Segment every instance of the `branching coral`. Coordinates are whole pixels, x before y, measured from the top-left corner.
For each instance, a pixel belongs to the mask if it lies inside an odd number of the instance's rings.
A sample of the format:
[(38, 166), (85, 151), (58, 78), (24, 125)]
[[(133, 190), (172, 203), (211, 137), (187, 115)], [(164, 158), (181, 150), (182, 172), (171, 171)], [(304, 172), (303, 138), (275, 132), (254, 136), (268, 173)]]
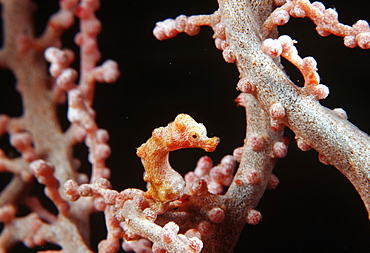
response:
[[(2, 5), (3, 17), (5, 25), (5, 42), (1, 52), (2, 66), (11, 69), (17, 79), (17, 90), (22, 94), (24, 114), (18, 118), (9, 118), (2, 116), (2, 133), (7, 132), (10, 136), (10, 143), (21, 153), (21, 158), (10, 159), (2, 155), (3, 171), (13, 172), (12, 166), (17, 166), (17, 171), (11, 181), (1, 195), (2, 216), (8, 217), (0, 238), (1, 251), (10, 250), (17, 242), (22, 242), (31, 247), (43, 245), (47, 242), (60, 246), (64, 252), (90, 252), (86, 244), (88, 237), (89, 220), (83, 212), (90, 213), (94, 211), (93, 204), (90, 200), (75, 206), (66, 201), (61, 187), (65, 181), (72, 178), (80, 182), (88, 180), (86, 176), (76, 172), (79, 166), (72, 153), (73, 145), (84, 141), (90, 150), (90, 160), (94, 172), (91, 178), (109, 177), (109, 171), (105, 166), (105, 159), (110, 155), (110, 148), (106, 144), (108, 137), (107, 132), (98, 128), (94, 120), (95, 114), (91, 107), (96, 81), (114, 82), (119, 74), (116, 64), (111, 61), (106, 62), (100, 67), (96, 67), (99, 57), (96, 42), (96, 35), (100, 28), (100, 24), (93, 13), (99, 8), (99, 1), (61, 1), (59, 11), (49, 19), (45, 32), (39, 37), (35, 36), (30, 10), (34, 4), (29, 1), (4, 1)], [(75, 14), (80, 20), (80, 32), (76, 37), (76, 42), (81, 48), (81, 78), (76, 85), (77, 72), (69, 67), (74, 58), (74, 53), (70, 50), (61, 50), (54, 47), (61, 45), (60, 36), (65, 30), (73, 25)], [(33, 180), (29, 173), (35, 176), (39, 183), (45, 185), (45, 195), (57, 206), (58, 215), (53, 215), (34, 198), (25, 195)], [(57, 104), (65, 102), (68, 93), (69, 110), (68, 115), (71, 124), (66, 131), (62, 131), (57, 114)], [(18, 206), (24, 202), (32, 211), (24, 217), (16, 217)], [(43, 57), (44, 49), (46, 58), (50, 63), (50, 72), (55, 81), (48, 76), (46, 63)], [(103, 71), (108, 67), (109, 71)]]
[[(169, 153), (184, 148), (198, 148), (213, 152), (219, 141), (218, 137), (207, 138), (205, 127), (185, 114), (180, 114), (166, 127), (156, 128), (147, 142), (140, 146), (144, 138), (135, 136), (138, 155), (145, 170), (144, 179), (148, 184), (148, 190), (130, 188), (116, 192), (108, 180), (112, 172), (105, 163), (111, 152), (108, 132), (99, 126), (105, 124), (104, 120), (112, 109), (108, 108), (107, 114), (97, 113), (93, 108), (96, 82), (114, 82), (119, 76), (117, 63), (109, 60), (101, 64), (97, 36), (103, 27), (95, 15), (101, 4), (97, 1), (60, 1), (60, 10), (51, 17), (43, 33), (38, 37), (31, 26), (30, 1), (3, 1), (5, 41), (0, 54), (0, 65), (13, 71), (18, 82), (17, 88), (23, 98), (23, 115), (19, 118), (2, 115), (0, 119), (0, 133), (9, 135), (9, 142), (21, 155), (13, 159), (10, 152), (1, 152), (0, 169), (15, 175), (0, 196), (0, 218), (4, 225), (0, 239), (1, 251), (5, 252), (21, 241), (28, 247), (43, 246), (47, 243), (58, 245), (51, 252), (91, 252), (89, 217), (94, 211), (104, 212), (107, 233), (97, 246), (98, 252), (118, 252), (122, 238), (125, 251), (148, 252), (232, 252), (245, 224), (256, 225), (261, 221), (263, 213), (255, 209), (266, 189), (276, 188), (280, 180), (271, 172), (277, 160), (286, 156), (289, 140), (283, 136), (283, 129), (287, 127), (294, 131), (298, 147), (305, 151), (312, 148), (318, 151), (321, 163), (335, 165), (352, 182), (369, 210), (368, 136), (349, 123), (343, 109), (330, 110), (320, 105), (319, 101), (328, 95), (328, 88), (320, 83), (316, 61), (311, 57), (300, 58), (294, 40), (287, 36), (277, 37), (276, 27), (286, 24), (290, 17), (308, 17), (313, 20), (320, 35), (333, 34), (344, 37), (345, 46), (368, 48), (369, 28), (363, 20), (351, 27), (340, 24), (334, 10), (325, 8), (322, 4), (301, 0), (283, 1), (219, 1), (219, 9), (210, 15), (180, 16), (174, 20), (168, 19), (157, 24), (153, 34), (160, 40), (169, 39), (183, 32), (192, 36), (200, 33), (200, 26), (210, 26), (213, 30), (214, 43), (226, 62), (235, 63), (240, 74), (236, 89), (242, 93), (234, 101), (246, 110), (247, 128), (243, 146), (235, 149), (232, 155), (226, 155), (215, 167), (209, 156), (201, 157), (194, 170), (182, 177), (169, 163)], [(61, 36), (76, 20), (81, 24), (74, 40), (80, 51), (80, 58), (71, 49), (62, 49)], [(299, 87), (292, 83), (282, 69), (279, 56), (292, 63), (301, 72), (305, 86)], [(83, 142), (88, 150), (88, 162), (92, 165), (88, 175), (79, 170), (80, 163), (74, 156), (72, 147)], [(50, 212), (43, 202), (28, 193), (35, 180), (44, 186), (45, 196), (53, 203), (55, 210)], [(192, 89), (186, 86), (178, 93), (185, 93), (192, 98), (200, 95), (203, 100), (212, 96), (215, 87), (206, 92), (197, 87)], [(67, 100), (67, 126), (63, 131), (57, 109)], [(126, 177), (133, 171), (124, 157), (120, 157), (118, 167), (122, 168)], [(149, 115), (141, 126), (151, 128), (157, 126)], [(143, 95), (134, 104), (139, 108), (146, 103)], [(72, 67), (76, 57), (80, 62), (80, 69)], [(117, 180), (127, 180), (123, 177), (112, 177), (116, 190)], [(132, 52), (131, 47), (123, 46), (118, 51)], [(164, 98), (168, 110), (172, 96)], [(26, 207), (27, 215), (20, 214), (22, 205)], [(43, 54), (49, 65), (49, 76)], [(137, 49), (136, 55), (146, 54)]]

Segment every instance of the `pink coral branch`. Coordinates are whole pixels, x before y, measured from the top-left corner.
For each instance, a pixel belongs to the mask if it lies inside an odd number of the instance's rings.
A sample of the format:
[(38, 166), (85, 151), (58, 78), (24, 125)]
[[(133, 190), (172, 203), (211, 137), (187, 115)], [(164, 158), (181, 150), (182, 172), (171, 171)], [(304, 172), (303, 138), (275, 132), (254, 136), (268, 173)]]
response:
[(284, 4), (275, 10), (265, 22), (263, 28), (265, 37), (275, 26), (286, 24), (289, 20), (289, 16), (301, 18), (308, 17), (315, 23), (317, 32), (322, 36), (327, 36), (331, 34), (342, 37), (344, 37), (344, 45), (353, 48), (357, 46), (363, 49), (370, 49), (370, 27), (366, 20), (358, 20), (352, 27), (347, 25), (341, 24), (338, 20), (338, 14), (333, 8), (327, 8), (320, 2), (316, 2), (312, 3), (308, 0), (289, 0)]
[(44, 32), (36, 41), (35, 46), (41, 51), (42, 51), (51, 46), (59, 46), (61, 43), (60, 39), (63, 33), (74, 24), (74, 12), (77, 7), (79, 0), (63, 0), (59, 1), (60, 7), (59, 11), (51, 16)]
[(145, 218), (143, 216), (138, 209), (134, 204), (133, 200), (127, 200), (123, 208), (123, 215), (125, 216), (127, 225), (132, 229), (132, 231), (156, 243), (153, 245), (154, 251), (158, 251), (160, 249), (165, 250), (169, 252), (199, 252), (202, 248), (202, 242), (196, 237), (188, 238), (184, 235), (178, 233), (179, 228), (176, 224), (172, 222), (166, 224), (163, 228), (159, 226)]
[[(79, 165), (73, 157), (73, 145), (86, 140), (91, 151), (91, 161), (93, 165), (93, 178), (100, 177), (109, 177), (110, 172), (105, 165), (105, 159), (110, 155), (110, 150), (107, 145), (108, 137), (106, 131), (99, 129), (95, 121), (95, 114), (91, 107), (75, 83), (77, 79), (77, 72), (69, 67), (74, 59), (74, 54), (71, 50), (54, 48), (45, 51), (49, 62), (51, 75), (56, 78), (55, 86), (46, 71), (46, 64), (43, 58), (43, 50), (51, 45), (60, 47), (60, 38), (63, 32), (73, 24), (75, 13), (83, 19), (93, 23), (96, 18), (90, 19), (83, 13), (86, 8), (91, 9), (87, 16), (94, 17), (93, 13), (99, 6), (98, 1), (60, 1), (61, 10), (51, 17), (44, 33), (37, 39), (32, 25), (30, 12), (32, 5), (30, 1), (7, 1), (3, 3), (3, 16), (5, 27), (5, 40), (2, 52), (3, 58), (8, 58), (6, 67), (10, 68), (14, 73), (17, 80), (17, 88), (23, 99), (23, 115), (16, 119), (2, 116), (0, 133), (10, 133), (10, 142), (21, 154), (22, 158), (10, 159), (4, 155), (1, 159), (2, 169), (16, 174), (1, 195), (1, 205), (22, 203), (23, 196), (27, 191), (29, 182), (33, 181), (28, 170), (29, 165), (32, 172), (41, 184), (45, 184), (45, 195), (54, 203), (58, 210), (57, 216), (53, 218), (44, 208), (26, 197), (27, 204), (35, 205), (29, 217), (33, 217), (37, 213), (42, 214), (51, 224), (44, 224), (37, 230), (31, 238), (15, 237), (11, 240), (6, 239), (13, 233), (17, 233), (13, 228), (29, 220), (16, 217), (5, 226), (0, 238), (2, 242), (8, 240), (7, 244), (1, 243), (2, 247), (10, 248), (19, 241), (25, 241), (30, 248), (39, 245), (41, 241), (56, 244), (62, 247), (64, 252), (90, 252), (87, 248), (89, 241), (89, 216), (80, 212), (90, 213), (94, 211), (92, 201), (81, 201), (77, 203), (67, 203), (63, 192), (60, 186), (68, 179), (74, 179), (81, 183), (87, 182), (87, 176), (75, 172)], [(112, 82), (117, 79), (119, 72), (115, 63), (109, 61), (100, 67), (82, 71), (82, 75), (91, 76), (89, 84), (94, 85), (96, 80)], [(57, 104), (65, 102), (65, 92), (70, 93), (72, 98), (75, 93), (77, 99), (70, 99), (72, 126), (64, 133), (59, 123), (57, 112)], [(99, 31), (83, 21), (80, 25), (84, 26), (82, 34), (90, 45), (96, 44), (96, 32)], [(90, 51), (85, 47), (86, 43), (82, 43), (84, 47), (81, 53), (83, 61), (90, 61), (90, 56), (100, 54), (97, 47), (90, 47)], [(95, 56), (91, 66), (95, 66), (98, 60)], [(90, 32), (94, 33), (92, 37), (86, 37)], [(32, 224), (28, 224), (30, 229), (35, 228)], [(81, 114), (87, 116), (80, 119)], [(95, 5), (92, 9), (88, 5)], [(69, 237), (63, 236), (70, 233)]]

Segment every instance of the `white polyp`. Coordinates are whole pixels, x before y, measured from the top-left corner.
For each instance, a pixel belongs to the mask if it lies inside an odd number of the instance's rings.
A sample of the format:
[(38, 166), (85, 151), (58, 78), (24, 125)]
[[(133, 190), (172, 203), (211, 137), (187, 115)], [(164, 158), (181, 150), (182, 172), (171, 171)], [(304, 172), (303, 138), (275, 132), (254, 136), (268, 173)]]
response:
[(282, 122), (280, 121), (282, 120), (278, 120), (271, 118), (270, 125), (271, 125), (271, 129), (276, 132), (277, 131), (283, 130), (285, 128), (285, 124)]
[(85, 51), (83, 52), (90, 54), (94, 54), (98, 53), (98, 47), (97, 42), (95, 38), (85, 37), (83, 40), (84, 49)]
[(317, 9), (323, 12), (326, 8), (324, 4), (321, 2), (316, 1), (312, 3), (312, 6)]
[(155, 27), (153, 30), (153, 35), (159, 40), (163, 40), (171, 38), (177, 35), (178, 33), (175, 27), (175, 23), (173, 19), (166, 19), (166, 20), (159, 22), (157, 22)]
[(246, 94), (244, 93), (240, 93), (236, 99), (235, 98), (235, 102), (236, 102), (238, 106), (242, 106), (245, 107), (246, 105)]
[(96, 133), (97, 142), (101, 143), (105, 143), (109, 141), (109, 134), (107, 130), (103, 129), (98, 129)]
[(108, 60), (104, 62), (100, 67), (96, 68), (95, 76), (96, 80), (100, 82), (111, 83), (115, 82), (118, 78), (120, 74), (119, 70), (118, 69), (118, 65), (115, 61), (111, 60)]
[(228, 46), (223, 50), (222, 54), (224, 59), (227, 63), (234, 63), (236, 59), (235, 56), (229, 46)]
[(239, 147), (235, 149), (234, 148), (233, 155), (234, 159), (238, 162), (240, 163), (243, 151), (243, 147)]
[(78, 191), (78, 187), (79, 189), (77, 182), (76, 182), (73, 180), (67, 180), (64, 185), (64, 191), (66, 195), (70, 201), (76, 201), (80, 196), (77, 191)]
[(28, 165), (33, 174), (37, 175), (35, 176), (37, 177), (41, 176), (42, 177), (46, 177), (53, 174), (54, 170), (54, 166), (52, 164), (41, 159), (34, 161)]
[(322, 25), (318, 25), (316, 28), (317, 33), (321, 36), (323, 37), (327, 37), (327, 36), (331, 35), (331, 32), (325, 28), (326, 27)]
[(179, 226), (174, 222), (171, 221), (164, 225), (164, 226), (161, 231), (161, 235), (162, 239), (165, 243), (170, 243), (172, 242), (174, 238), (177, 234), (179, 230)]
[(188, 19), (186, 15), (178, 15), (180, 16), (176, 17), (175, 22), (175, 29), (179, 32), (184, 32), (187, 25), (187, 21)]
[(248, 78), (244, 77), (240, 79), (237, 84), (237, 89), (244, 93), (252, 93), (254, 91), (254, 87), (250, 82)]
[(276, 25), (280, 26), (284, 25), (289, 21), (290, 17), (289, 13), (285, 10), (277, 10), (277, 11), (273, 13), (273, 23)]
[(208, 189), (206, 181), (203, 179), (199, 179), (201, 180), (198, 180), (192, 184), (192, 190), (195, 195), (202, 195), (207, 193), (208, 191)]
[(58, 48), (52, 47), (50, 47), (46, 49), (44, 53), (44, 56), (47, 61), (51, 63), (54, 62), (56, 62), (57, 57), (56, 56), (57, 52), (60, 51)]
[(325, 165), (329, 165), (330, 163), (329, 159), (325, 156), (321, 154), (318, 154), (318, 157), (319, 161)]
[(93, 111), (88, 109), (84, 102), (82, 93), (77, 89), (73, 89), (68, 92), (69, 104), (67, 115), (67, 117), (70, 122), (79, 124), (84, 128), (88, 130), (94, 127), (95, 123), (93, 117)]
[(225, 216), (225, 215), (224, 211), (220, 208), (218, 207), (214, 207), (216, 208), (212, 208), (208, 213), (208, 216), (211, 222), (216, 223), (220, 223), (224, 220)]
[(208, 187), (208, 191), (213, 194), (219, 195), (223, 193), (224, 189), (222, 184), (219, 183), (214, 181), (210, 181), (207, 186)]
[(93, 192), (93, 190), (92, 190), (90, 185), (88, 184), (83, 184), (79, 186), (78, 189), (78, 194), (81, 196), (91, 196)]
[(279, 181), (279, 180), (277, 176), (273, 174), (272, 173), (268, 182), (267, 187), (269, 189), (276, 189), (277, 185), (278, 187)]
[(352, 27), (358, 32), (369, 32), (370, 30), (370, 28), (368, 22), (364, 20), (358, 20)]
[(299, 6), (297, 5), (296, 4), (290, 12), (290, 15), (297, 18), (302, 18), (306, 17), (306, 12)]
[(294, 43), (290, 36), (286, 35), (283, 35), (281, 36), (277, 39), (280, 43), (282, 47), (283, 51), (284, 52), (288, 51), (293, 47)]
[(283, 106), (280, 102), (275, 102), (277, 103), (272, 104), (270, 108), (270, 116), (274, 119), (282, 119), (286, 116), (285, 109)]
[(112, 187), (112, 186), (109, 180), (108, 180), (104, 178), (99, 178), (95, 180), (94, 179), (93, 185), (100, 188), (105, 189), (111, 189)]
[(28, 132), (18, 132), (20, 133), (15, 133), (10, 135), (10, 142), (13, 147), (17, 148), (20, 152), (25, 151), (29, 148), (32, 147), (32, 137), (30, 133)]
[(191, 185), (199, 178), (193, 173), (195, 172), (191, 171), (189, 172), (184, 175), (184, 179), (186, 183), (187, 186)]
[(94, 199), (94, 207), (99, 211), (104, 211), (105, 207), (106, 209), (106, 204), (103, 198), (102, 197), (98, 197)]
[(53, 47), (49, 47), (51, 48), (46, 49), (44, 55), (46, 60), (51, 63), (56, 63), (66, 66), (73, 61), (74, 57), (74, 54), (72, 50), (66, 49), (61, 50), (57, 48)]
[(246, 179), (249, 184), (252, 185), (259, 184), (262, 180), (261, 175), (260, 177), (260, 172), (256, 171), (258, 170), (252, 169), (248, 169), (245, 174)]
[(223, 42), (225, 41), (219, 38), (215, 38), (214, 42), (217, 49), (219, 50), (223, 50)]
[(262, 215), (259, 211), (252, 209), (248, 212), (246, 219), (247, 224), (252, 225), (257, 225), (262, 219)]
[(302, 59), (305, 67), (306, 68), (312, 71), (316, 71), (317, 69), (317, 64), (316, 60), (312, 57), (308, 56), (310, 57), (306, 57)]
[(308, 151), (312, 149), (312, 147), (308, 144), (301, 138), (300, 137), (296, 137), (297, 147), (303, 151)]
[(313, 94), (316, 98), (318, 100), (325, 99), (329, 94), (329, 89), (326, 85), (320, 84), (318, 85), (314, 85), (314, 86), (309, 89), (311, 89)]
[(72, 89), (72, 90), (68, 92), (69, 98), (69, 103), (70, 107), (75, 108), (83, 109), (83, 105), (82, 93), (77, 89)]
[(213, 167), (210, 172), (209, 174), (210, 174), (212, 180), (217, 182), (220, 183), (221, 183), (225, 175), (222, 172), (222, 166), (220, 165), (216, 165), (218, 166)]
[(332, 21), (338, 21), (338, 14), (334, 9), (330, 8), (327, 9), (323, 12), (325, 13), (325, 17), (331, 20)]
[(226, 41), (227, 40), (222, 40), (218, 38), (216, 39), (219, 40), (220, 40), (220, 46), (219, 44), (220, 48), (217, 49), (222, 50), (223, 50), (227, 48), (229, 45)]
[(264, 140), (260, 134), (250, 134), (252, 135), (248, 136), (247, 143), (250, 148), (254, 151), (259, 151), (262, 147), (264, 143)]
[(71, 68), (66, 68), (68, 69), (64, 69), (57, 78), (56, 81), (58, 87), (65, 91), (68, 91), (76, 87), (75, 82), (78, 76), (77, 71)]
[(214, 37), (217, 38), (222, 39), (220, 40), (225, 40), (226, 38), (225, 27), (223, 23), (217, 23), (214, 27)]
[(198, 229), (192, 228), (194, 229), (188, 229), (185, 233), (184, 235), (188, 238), (192, 238), (194, 237), (201, 238), (201, 234)]
[(197, 253), (201, 251), (203, 247), (203, 243), (200, 239), (196, 237), (193, 237), (188, 240), (188, 245), (191, 251), (189, 252), (192, 252)]
[(279, 40), (277, 40), (269, 38), (269, 39), (264, 40), (262, 44), (262, 51), (266, 54), (273, 58), (280, 56), (283, 51), (282, 45), (281, 44)]
[(287, 152), (287, 146), (282, 142), (276, 142), (273, 147), (273, 157), (276, 158), (284, 158), (286, 156)]
[(202, 177), (208, 174), (210, 171), (213, 165), (212, 160), (211, 158), (207, 156), (203, 156), (198, 160), (195, 170), (194, 168), (194, 173), (198, 178)]
[(349, 119), (348, 118), (347, 114), (345, 110), (341, 108), (337, 108), (333, 109), (333, 111), (339, 118), (347, 120), (345, 119)]
[(188, 18), (187, 26), (185, 28), (185, 33), (189, 35), (189, 36), (193, 36), (197, 35), (200, 31), (200, 26), (194, 24), (193, 21), (196, 17), (192, 16)]
[(162, 25), (162, 27), (161, 27), (168, 38), (171, 38), (177, 35), (178, 32), (176, 31), (175, 27), (175, 23), (173, 19), (166, 19), (161, 23)]
[(87, 34), (91, 36), (95, 36), (96, 34), (100, 33), (102, 29), (102, 25), (100, 21), (97, 19), (91, 19), (93, 20), (85, 21), (85, 26), (87, 29), (85, 30)]
[(350, 36), (346, 36), (342, 39), (344, 40), (344, 45), (350, 48), (355, 48), (357, 45), (356, 39), (354, 38), (357, 38), (353, 35), (348, 35)]
[(49, 68), (49, 73), (50, 73), (52, 77), (56, 78), (62, 73), (63, 69), (63, 68), (60, 64), (52, 63)]
[(357, 42), (358, 46), (362, 49), (369, 49), (370, 47), (370, 32), (361, 32), (363, 33), (359, 33), (355, 38), (355, 39)]
[(94, 151), (93, 149), (94, 158), (98, 159), (96, 160), (99, 161), (104, 160), (108, 158), (110, 156), (111, 152), (110, 146), (104, 143), (101, 143), (96, 145)]
[(222, 171), (227, 175), (231, 175), (233, 174), (235, 169), (236, 161), (232, 155), (225, 155), (221, 160), (220, 164), (222, 165), (223, 169)]

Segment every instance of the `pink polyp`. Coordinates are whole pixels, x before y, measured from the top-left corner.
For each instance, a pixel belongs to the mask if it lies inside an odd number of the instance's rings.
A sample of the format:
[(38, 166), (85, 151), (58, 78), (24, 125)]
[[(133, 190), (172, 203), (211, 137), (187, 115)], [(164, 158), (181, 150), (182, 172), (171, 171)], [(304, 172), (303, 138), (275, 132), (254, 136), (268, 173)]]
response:
[(279, 10), (275, 12), (274, 12), (273, 20), (274, 24), (279, 26), (284, 25), (289, 21), (290, 17), (289, 13), (285, 10)]
[(262, 51), (266, 54), (273, 58), (280, 56), (283, 50), (281, 43), (277, 40), (275, 40), (270, 38), (265, 40), (264, 40), (262, 44)]
[(234, 63), (236, 59), (235, 56), (230, 48), (231, 47), (227, 47), (223, 50), (222, 54), (224, 59), (227, 63)]
[(282, 142), (276, 142), (273, 147), (273, 156), (276, 158), (284, 158), (287, 154), (287, 146)]
[(248, 169), (245, 174), (245, 176), (249, 184), (253, 185), (261, 183), (262, 179), (259, 172), (257, 170), (253, 169)]
[(356, 39), (358, 46), (362, 49), (370, 49), (370, 32), (362, 32), (357, 35), (355, 39)]
[(255, 88), (249, 80), (248, 78), (244, 77), (239, 80), (237, 85), (237, 89), (244, 93), (250, 93), (254, 92)]
[(279, 182), (279, 180), (277, 176), (273, 174), (272, 173), (268, 182), (267, 187), (269, 189), (274, 189), (278, 186)]
[(210, 170), (212, 167), (213, 163), (211, 158), (207, 156), (203, 156), (198, 160), (196, 168), (195, 168), (194, 172), (197, 177), (202, 177), (208, 174)]
[(233, 155), (234, 159), (238, 162), (240, 163), (243, 151), (243, 147), (239, 147), (235, 149), (234, 148)]
[(256, 210), (252, 209), (253, 210), (250, 210), (246, 218), (246, 220), (247, 224), (252, 225), (256, 225), (262, 220), (262, 216), (260, 212)]
[(224, 220), (225, 216), (225, 215), (224, 211), (220, 208), (216, 207), (217, 208), (213, 208), (208, 212), (208, 216), (211, 222), (216, 223), (220, 223)]
[(257, 134), (253, 134), (249, 136), (247, 142), (249, 147), (254, 151), (258, 151), (263, 147), (264, 141), (263, 137), (261, 135)]
[(281, 103), (279, 102), (272, 104), (270, 108), (270, 114), (273, 119), (282, 119), (286, 116), (285, 109)]

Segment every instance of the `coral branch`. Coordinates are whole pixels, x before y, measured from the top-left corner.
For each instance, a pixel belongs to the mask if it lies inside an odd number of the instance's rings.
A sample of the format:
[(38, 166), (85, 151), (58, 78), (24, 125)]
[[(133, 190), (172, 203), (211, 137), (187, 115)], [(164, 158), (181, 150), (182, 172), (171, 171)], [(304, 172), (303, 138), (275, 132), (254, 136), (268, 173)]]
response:
[[(264, 109), (268, 111), (272, 103), (280, 102), (285, 109), (287, 117), (284, 123), (309, 145), (315, 149), (347, 177), (356, 188), (370, 213), (370, 188), (369, 157), (363, 154), (369, 154), (370, 138), (349, 122), (340, 118), (330, 110), (319, 105), (315, 98), (308, 96), (297, 87), (293, 85), (284, 72), (270, 59), (262, 53), (260, 36), (258, 31), (247, 22), (240, 23), (238, 17), (253, 16), (243, 4), (232, 1), (219, 1), (222, 17), (228, 17), (222, 20), (226, 27), (228, 42), (237, 60), (237, 66), (242, 76), (250, 77), (252, 85), (256, 87), (256, 96)], [(247, 31), (239, 34), (240, 30)], [(258, 77), (253, 73), (259, 73)]]
[(166, 224), (163, 228), (155, 224), (143, 217), (143, 215), (137, 208), (132, 200), (127, 200), (123, 208), (124, 215), (126, 219), (126, 222), (134, 232), (154, 242), (153, 248), (154, 252), (159, 252), (160, 249), (169, 252), (200, 252), (203, 246), (202, 241), (196, 237), (188, 238), (184, 235), (178, 234), (179, 228), (175, 223), (171, 222)]
[(320, 2), (316, 2), (312, 3), (308, 0), (288, 0), (285, 4), (275, 10), (265, 22), (263, 28), (265, 37), (275, 26), (286, 24), (289, 20), (289, 16), (301, 18), (308, 17), (315, 23), (317, 32), (322, 36), (327, 36), (331, 34), (345, 38), (344, 39), (344, 45), (351, 48), (358, 46), (363, 49), (370, 49), (370, 27), (366, 20), (358, 20), (352, 27), (350, 26), (339, 23), (338, 18), (338, 14), (333, 8), (327, 8)]

